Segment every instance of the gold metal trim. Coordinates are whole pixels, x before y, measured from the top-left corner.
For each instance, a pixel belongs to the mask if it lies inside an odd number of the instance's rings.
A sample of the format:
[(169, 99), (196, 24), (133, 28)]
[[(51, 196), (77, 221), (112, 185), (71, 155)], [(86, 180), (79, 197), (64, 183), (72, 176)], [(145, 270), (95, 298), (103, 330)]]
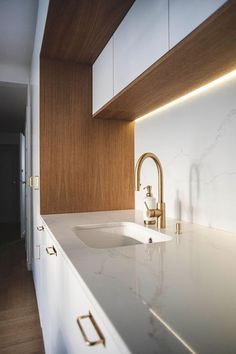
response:
[(52, 255), (56, 255), (57, 257), (57, 252), (54, 246), (48, 246), (50, 247), (46, 247), (46, 252), (51, 256)]
[(155, 225), (156, 223), (156, 219), (152, 220), (144, 220), (144, 224), (147, 225)]
[(34, 176), (33, 179), (33, 184), (34, 190), (39, 190), (39, 176)]
[(176, 224), (176, 232), (175, 233), (179, 235), (179, 234), (183, 233), (181, 231), (181, 224), (182, 223), (178, 222)]
[[(105, 347), (105, 338), (103, 334), (97, 324), (90, 311), (89, 310), (89, 314), (87, 315), (78, 316), (77, 321), (77, 323), (81, 332), (83, 338), (87, 346), (94, 346), (99, 344), (103, 344)], [(82, 326), (81, 321), (84, 319), (90, 319), (90, 320), (94, 327), (99, 337), (99, 339), (95, 341), (90, 341), (87, 336)]]
[(28, 179), (28, 185), (29, 187), (34, 189), (35, 190), (39, 190), (39, 176), (30, 176)]
[(33, 176), (30, 176), (28, 180), (28, 186), (31, 188), (33, 188)]

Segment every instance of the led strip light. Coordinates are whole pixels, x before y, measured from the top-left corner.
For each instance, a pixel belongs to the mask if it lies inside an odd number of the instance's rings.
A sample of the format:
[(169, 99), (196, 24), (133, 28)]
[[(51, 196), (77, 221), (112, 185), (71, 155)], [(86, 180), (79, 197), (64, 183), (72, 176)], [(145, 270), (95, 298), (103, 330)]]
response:
[(207, 84), (195, 90), (190, 92), (185, 95), (178, 98), (160, 107), (155, 110), (148, 113), (136, 119), (135, 122), (138, 122), (151, 117), (158, 113), (163, 111), (177, 104), (206, 91), (229, 80), (235, 77), (236, 77), (236, 70), (233, 71)]

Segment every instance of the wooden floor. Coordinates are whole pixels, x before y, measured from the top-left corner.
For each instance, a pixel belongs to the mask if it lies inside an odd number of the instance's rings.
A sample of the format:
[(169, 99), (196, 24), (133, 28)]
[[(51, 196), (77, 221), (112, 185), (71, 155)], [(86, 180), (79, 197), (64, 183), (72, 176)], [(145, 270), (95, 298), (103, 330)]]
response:
[(35, 294), (32, 277), (32, 273), (26, 269), (26, 263), (24, 245), (23, 241), (14, 241), (7, 245), (0, 247), (0, 354), (44, 354), (42, 337)]

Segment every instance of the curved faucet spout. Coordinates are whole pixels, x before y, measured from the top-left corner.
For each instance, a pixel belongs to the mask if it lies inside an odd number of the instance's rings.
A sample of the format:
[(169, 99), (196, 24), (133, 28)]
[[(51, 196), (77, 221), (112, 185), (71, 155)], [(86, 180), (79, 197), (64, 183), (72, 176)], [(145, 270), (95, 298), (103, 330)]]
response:
[(136, 164), (135, 173), (135, 181), (136, 191), (140, 191), (141, 182), (140, 184), (141, 169), (143, 164), (143, 163), (147, 158), (151, 158), (154, 162), (157, 168), (158, 180), (158, 184), (157, 182), (158, 188), (158, 205), (159, 209), (162, 213), (160, 217), (160, 226), (161, 228), (165, 228), (165, 204), (163, 201), (163, 171), (162, 166), (160, 161), (156, 155), (150, 152), (149, 152), (142, 154), (139, 158)]

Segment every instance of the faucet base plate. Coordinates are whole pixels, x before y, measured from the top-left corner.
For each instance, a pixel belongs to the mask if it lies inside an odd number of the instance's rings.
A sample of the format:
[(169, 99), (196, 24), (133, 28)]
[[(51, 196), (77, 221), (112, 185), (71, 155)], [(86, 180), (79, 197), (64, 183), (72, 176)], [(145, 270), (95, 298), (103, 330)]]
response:
[(144, 224), (147, 225), (155, 225), (156, 224), (156, 220), (144, 220)]

